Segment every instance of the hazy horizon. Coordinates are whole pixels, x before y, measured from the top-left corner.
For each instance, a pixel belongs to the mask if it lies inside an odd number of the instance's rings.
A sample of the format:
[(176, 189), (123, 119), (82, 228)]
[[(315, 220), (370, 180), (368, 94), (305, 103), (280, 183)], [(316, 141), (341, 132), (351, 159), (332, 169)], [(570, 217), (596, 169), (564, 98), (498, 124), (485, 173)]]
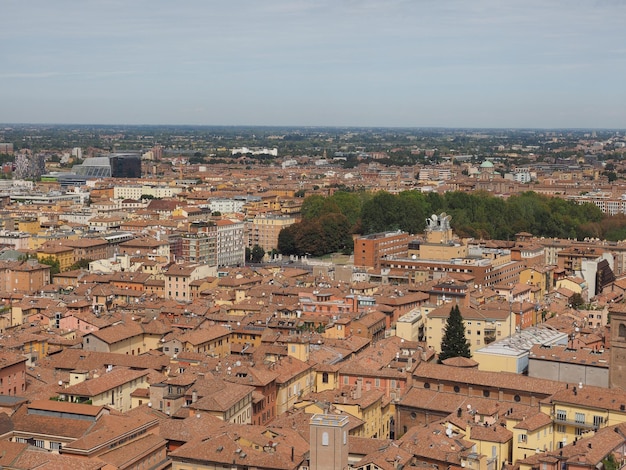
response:
[(561, 0), (477, 0), (471, 3), (460, 0), (276, 0), (190, 1), (176, 3), (154, 0), (91, 2), (9, 0), (3, 3), (3, 17), (0, 82), (0, 122), (31, 125), (87, 125), (249, 127), (339, 127), (485, 129), (626, 129), (626, 91), (622, 81), (626, 73), (625, 3), (618, 0), (571, 1)]

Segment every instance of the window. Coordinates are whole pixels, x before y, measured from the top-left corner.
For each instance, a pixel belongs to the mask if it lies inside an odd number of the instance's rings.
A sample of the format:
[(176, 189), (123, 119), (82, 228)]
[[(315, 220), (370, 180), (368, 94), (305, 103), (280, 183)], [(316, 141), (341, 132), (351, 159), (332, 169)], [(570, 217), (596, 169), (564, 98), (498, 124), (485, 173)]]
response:
[(604, 423), (604, 418), (601, 416), (594, 416), (593, 418), (593, 422), (594, 426), (599, 427)]
[(329, 436), (328, 432), (323, 432), (322, 435), (322, 445), (324, 446), (328, 446), (329, 444)]
[(557, 425), (556, 431), (560, 433), (565, 433), (566, 430), (565, 425)]
[(557, 410), (556, 413), (556, 419), (560, 421), (566, 421), (567, 419), (567, 414), (565, 410)]
[(486, 399), (487, 398), (490, 396), (490, 391), (488, 390), (483, 390), (483, 395)]
[(328, 383), (328, 374), (327, 372), (323, 372), (322, 377), (322, 383)]
[(585, 422), (585, 414), (583, 413), (575, 413), (575, 422), (579, 424), (584, 424)]
[(61, 443), (59, 442), (51, 442), (53, 441), (49, 442), (49, 449), (52, 450), (60, 450), (61, 448)]
[(525, 434), (521, 434), (519, 435), (518, 436), (518, 443), (526, 443), (527, 441), (527, 435)]
[(45, 448), (45, 442), (42, 440), (35, 439), (35, 447), (41, 448)]

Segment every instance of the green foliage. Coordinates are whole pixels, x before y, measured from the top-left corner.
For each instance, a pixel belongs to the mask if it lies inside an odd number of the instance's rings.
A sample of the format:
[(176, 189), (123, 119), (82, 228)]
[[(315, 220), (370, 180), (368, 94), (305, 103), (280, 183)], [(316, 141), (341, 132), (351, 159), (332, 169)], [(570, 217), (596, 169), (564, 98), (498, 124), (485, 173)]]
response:
[(574, 293), (570, 299), (570, 303), (573, 308), (577, 309), (582, 306), (584, 305), (584, 300), (581, 294), (579, 293)]
[(80, 260), (73, 264), (70, 268), (70, 270), (84, 269), (88, 269), (89, 267), (89, 263), (93, 261), (94, 260), (86, 259), (80, 259)]
[(60, 271), (60, 264), (59, 260), (51, 256), (40, 258), (39, 261), (42, 264), (48, 265), (51, 267), (50, 274), (53, 275), (58, 274)]
[(612, 453), (609, 453), (602, 461), (603, 466), (604, 470), (616, 470), (620, 467), (615, 457)]
[(285, 255), (295, 254), (299, 255), (310, 254), (314, 256), (321, 256), (325, 254), (336, 252), (351, 252), (353, 244), (351, 233), (351, 226), (346, 216), (340, 213), (332, 212), (323, 215), (314, 220), (303, 220), (280, 231), (278, 241), (278, 251)]
[(247, 261), (254, 263), (260, 263), (265, 255), (265, 250), (258, 245), (254, 245), (251, 249), (246, 246), (245, 252), (245, 256)]
[(444, 335), (441, 344), (441, 351), (439, 355), (439, 363), (449, 358), (456, 357), (464, 357), (471, 358), (470, 346), (465, 335), (465, 328), (459, 307), (456, 305), (452, 307), (444, 329)]
[[(396, 195), (383, 191), (372, 194), (362, 191), (357, 192), (337, 191), (332, 196), (326, 197), (317, 194), (305, 197), (302, 207), (302, 222), (287, 229), (279, 238), (279, 251), (284, 254), (302, 254), (309, 253), (317, 255), (334, 252), (335, 248), (350, 253), (353, 245), (349, 239), (353, 233), (368, 234), (396, 230), (400, 230), (413, 234), (424, 232), (426, 219), (431, 215), (446, 212), (452, 216), (452, 227), (455, 233), (462, 237), (509, 240), (514, 238), (517, 232), (529, 232), (536, 236), (583, 239), (589, 237), (617, 240), (626, 239), (626, 215), (606, 216), (593, 204), (579, 204), (559, 198), (546, 196), (530, 191), (511, 196), (507, 199), (496, 197), (486, 192), (448, 192), (444, 194), (405, 191)], [(347, 220), (347, 225), (341, 217), (326, 218), (330, 214), (340, 214)]]

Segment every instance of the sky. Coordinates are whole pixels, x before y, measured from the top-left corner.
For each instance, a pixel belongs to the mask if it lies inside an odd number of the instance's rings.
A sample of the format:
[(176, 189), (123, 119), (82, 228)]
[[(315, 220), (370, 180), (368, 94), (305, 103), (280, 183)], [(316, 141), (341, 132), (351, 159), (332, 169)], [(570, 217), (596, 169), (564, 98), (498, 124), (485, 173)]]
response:
[(114, 0), (1, 0), (0, 9), (0, 123), (326, 126), (522, 128), (599, 128), (626, 129), (626, 0)]

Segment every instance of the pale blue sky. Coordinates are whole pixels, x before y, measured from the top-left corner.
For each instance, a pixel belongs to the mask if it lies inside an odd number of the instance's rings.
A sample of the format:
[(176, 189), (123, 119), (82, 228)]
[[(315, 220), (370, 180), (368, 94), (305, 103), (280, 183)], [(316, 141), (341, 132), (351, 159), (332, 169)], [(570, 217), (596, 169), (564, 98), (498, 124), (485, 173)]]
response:
[(626, 0), (106, 0), (1, 0), (0, 5), (0, 122), (128, 124), (288, 125), (492, 127), (547, 127), (626, 128)]

